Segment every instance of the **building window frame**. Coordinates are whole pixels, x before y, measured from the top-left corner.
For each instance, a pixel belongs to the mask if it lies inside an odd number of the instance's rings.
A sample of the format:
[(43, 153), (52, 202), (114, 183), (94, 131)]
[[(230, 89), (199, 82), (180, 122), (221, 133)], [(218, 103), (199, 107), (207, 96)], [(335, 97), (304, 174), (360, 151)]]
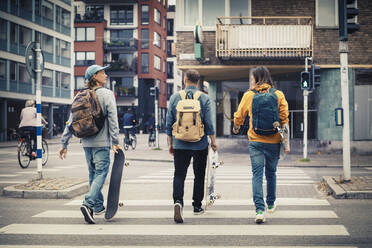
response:
[(154, 19), (155, 23), (159, 24), (161, 27), (161, 12), (156, 8), (154, 8)]
[[(96, 56), (96, 52), (94, 51), (76, 51), (75, 54), (75, 66), (87, 66), (95, 64)], [(92, 59), (88, 60), (88, 56), (92, 57), (90, 56), (94, 55), (94, 60)], [(82, 59), (78, 59), (78, 56), (82, 57), (80, 58)]]
[[(95, 32), (96, 34), (96, 28), (94, 27), (76, 27), (75, 30), (75, 41), (82, 42), (89, 41), (96, 41), (96, 37)], [(88, 30), (93, 30), (93, 39), (88, 39)], [(82, 35), (83, 33), (84, 38), (78, 38), (78, 34), (79, 30), (83, 31)]]
[[(141, 49), (148, 49), (149, 47), (149, 29), (145, 28), (147, 29), (141, 29)], [(144, 34), (146, 33), (147, 35)], [(148, 37), (145, 37), (146, 36)]]
[[(338, 1), (336, 0), (332, 0), (330, 1), (334, 1), (334, 23), (332, 24), (319, 24), (321, 16), (320, 17), (320, 13), (321, 3), (325, 3), (319, 0), (316, 0), (315, 5), (316, 11), (315, 9), (316, 17), (316, 28), (324, 28), (333, 29), (337, 29), (339, 24), (338, 21)], [(326, 14), (329, 15), (329, 13)]]
[[(149, 23), (150, 18), (148, 17), (150, 17), (149, 14), (150, 13), (149, 10), (149, 5), (141, 5), (141, 25), (148, 25)], [(147, 11), (144, 11), (144, 7), (145, 9), (147, 6)]]
[(148, 72), (149, 74), (149, 53), (141, 53), (141, 73), (147, 74)]
[(159, 55), (154, 55), (154, 68), (159, 71), (161, 71), (161, 57), (157, 56)]
[(154, 30), (153, 36), (154, 34), (153, 41), (153, 45), (158, 46), (156, 47), (161, 48), (161, 35), (155, 31)]
[(134, 23), (134, 6), (132, 5), (121, 5), (115, 6), (117, 5), (111, 5), (110, 8), (110, 25), (133, 25)]

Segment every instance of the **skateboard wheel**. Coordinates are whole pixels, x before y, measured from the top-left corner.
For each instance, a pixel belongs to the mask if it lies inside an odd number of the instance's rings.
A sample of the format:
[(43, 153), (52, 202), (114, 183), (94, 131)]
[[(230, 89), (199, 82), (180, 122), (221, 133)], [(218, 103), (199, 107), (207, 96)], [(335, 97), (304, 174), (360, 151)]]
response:
[(118, 206), (119, 204), (119, 207), (123, 207), (124, 206), (123, 202), (119, 202)]

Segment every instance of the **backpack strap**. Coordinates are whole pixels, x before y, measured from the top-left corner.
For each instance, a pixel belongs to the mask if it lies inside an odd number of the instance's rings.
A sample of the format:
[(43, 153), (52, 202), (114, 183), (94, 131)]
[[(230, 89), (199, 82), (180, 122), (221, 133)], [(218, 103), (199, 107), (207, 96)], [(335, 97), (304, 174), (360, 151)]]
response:
[(204, 93), (198, 90), (194, 93), (194, 97), (192, 97), (196, 100), (198, 100), (198, 98)]
[(181, 98), (183, 101), (186, 97), (186, 91), (185, 90), (181, 90), (179, 93), (181, 97)]

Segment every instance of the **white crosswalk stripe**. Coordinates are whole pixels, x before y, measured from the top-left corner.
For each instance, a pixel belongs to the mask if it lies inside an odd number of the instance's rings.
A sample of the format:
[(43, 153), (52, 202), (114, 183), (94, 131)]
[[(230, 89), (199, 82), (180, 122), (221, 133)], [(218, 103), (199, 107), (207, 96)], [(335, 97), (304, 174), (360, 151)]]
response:
[[(332, 209), (328, 200), (308, 197), (280, 197), (276, 199), (277, 209), (273, 214), (266, 214), (267, 224), (259, 225), (254, 223), (255, 214), (253, 201), (251, 198), (243, 199), (224, 198), (216, 201), (214, 206), (202, 215), (194, 215), (190, 207), (193, 201), (188, 198), (184, 200), (185, 207), (184, 212), (185, 224), (176, 226), (173, 221), (173, 200), (168, 198), (132, 199), (126, 199), (127, 194), (121, 194), (124, 206), (120, 208), (114, 219), (114, 223), (106, 223), (103, 215), (95, 216), (96, 225), (86, 225), (78, 206), (82, 204), (84, 195), (67, 202), (59, 208), (47, 210), (33, 215), (30, 223), (14, 223), (0, 228), (0, 235), (39, 235), (43, 236), (54, 235), (71, 235), (80, 239), (86, 239), (86, 237), (123, 237), (127, 239), (144, 236), (149, 238), (156, 237), (164, 240), (179, 236), (186, 240), (197, 237), (218, 236), (229, 239), (238, 239), (242, 237), (262, 237), (263, 232), (266, 236), (277, 237), (309, 237), (316, 238), (323, 237), (325, 245), (328, 238), (339, 237), (350, 237), (349, 233), (345, 226), (339, 223), (339, 217)], [(220, 176), (216, 183), (221, 189), (230, 185), (251, 185), (251, 175), (247, 168), (235, 168), (231, 170), (225, 169), (218, 172)], [(297, 185), (309, 185), (314, 184), (312, 178), (299, 169), (290, 170), (286, 169), (278, 173), (277, 186), (285, 185), (285, 183)], [(162, 171), (140, 176), (133, 179), (124, 180), (124, 184), (142, 183), (151, 187), (151, 183), (172, 183), (173, 173), (172, 168)], [(278, 242), (278, 246), (248, 246), (259, 248), (300, 248), (311, 247), (299, 244), (295, 246), (282, 246)], [(146, 245), (146, 248), (159, 247), (176, 248), (172, 245), (163, 245), (159, 243)], [(336, 248), (348, 246), (323, 246), (319, 243), (311, 248)], [(13, 245), (8, 247), (30, 248), (43, 246)], [(187, 183), (193, 183), (192, 173), (186, 180)], [(106, 247), (94, 245), (83, 245), (78, 247)], [(191, 245), (186, 247), (211, 247), (203, 245)], [(134, 245), (114, 247), (140, 247)], [(59, 247), (57, 242), (54, 246), (44, 246), (45, 247)], [(177, 246), (177, 248), (187, 248), (184, 246)], [(222, 246), (228, 248), (237, 246)], [(63, 247), (73, 247), (68, 245)]]

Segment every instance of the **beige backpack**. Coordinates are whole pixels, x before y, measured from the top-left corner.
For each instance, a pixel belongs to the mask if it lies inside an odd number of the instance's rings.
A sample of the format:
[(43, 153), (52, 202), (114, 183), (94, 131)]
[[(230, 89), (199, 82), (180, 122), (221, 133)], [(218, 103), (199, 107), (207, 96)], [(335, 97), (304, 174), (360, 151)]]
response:
[(204, 126), (202, 122), (200, 113), (201, 109), (200, 103), (198, 99), (202, 93), (201, 91), (196, 91), (194, 94), (193, 99), (186, 99), (186, 92), (183, 90), (179, 92), (181, 99), (176, 106), (177, 114), (176, 122), (172, 125), (172, 135), (177, 139), (189, 142), (195, 142), (200, 141), (204, 134)]

